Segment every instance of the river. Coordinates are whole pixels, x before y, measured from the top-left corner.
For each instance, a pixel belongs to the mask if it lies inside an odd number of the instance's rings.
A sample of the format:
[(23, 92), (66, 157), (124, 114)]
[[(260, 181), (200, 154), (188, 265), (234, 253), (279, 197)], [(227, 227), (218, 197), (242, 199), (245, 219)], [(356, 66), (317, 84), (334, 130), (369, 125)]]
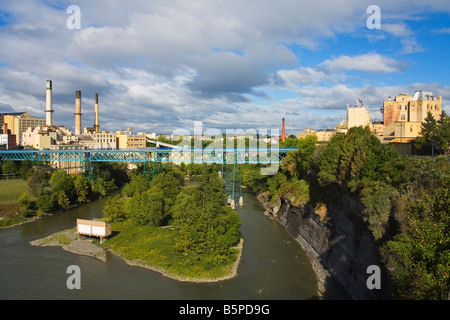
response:
[[(69, 253), (58, 247), (47, 247), (31, 246), (29, 242), (75, 226), (77, 218), (90, 219), (102, 217), (103, 199), (59, 214), (44, 217), (35, 221), (0, 231), (0, 300), (11, 299), (115, 299), (206, 300), (210, 299), (221, 300), (273, 300), (312, 299), (317, 298), (317, 280), (307, 256), (298, 243), (290, 237), (281, 225), (265, 216), (263, 207), (252, 193), (244, 190), (244, 207), (237, 209), (242, 221), (241, 231), (244, 239), (244, 246), (237, 276), (231, 279), (214, 283), (197, 283), (181, 282), (167, 278), (156, 272), (139, 267), (128, 266), (124, 261), (114, 255), (108, 254), (106, 263), (91, 257)], [(81, 289), (69, 290), (65, 284), (69, 276), (66, 272), (69, 265), (78, 265), (81, 271)]]

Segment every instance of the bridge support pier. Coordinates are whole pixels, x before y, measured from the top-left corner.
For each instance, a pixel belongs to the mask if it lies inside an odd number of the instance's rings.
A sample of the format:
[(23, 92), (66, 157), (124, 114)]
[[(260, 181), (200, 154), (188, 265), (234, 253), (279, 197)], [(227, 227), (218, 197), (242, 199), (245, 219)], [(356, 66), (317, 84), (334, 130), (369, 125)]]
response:
[(222, 180), (226, 194), (227, 199), (227, 203), (231, 206), (232, 209), (235, 209), (237, 204), (241, 207), (243, 206), (242, 190), (241, 181), (241, 177), (240, 166), (234, 160), (234, 163), (222, 163), (222, 170), (219, 174), (219, 176)]

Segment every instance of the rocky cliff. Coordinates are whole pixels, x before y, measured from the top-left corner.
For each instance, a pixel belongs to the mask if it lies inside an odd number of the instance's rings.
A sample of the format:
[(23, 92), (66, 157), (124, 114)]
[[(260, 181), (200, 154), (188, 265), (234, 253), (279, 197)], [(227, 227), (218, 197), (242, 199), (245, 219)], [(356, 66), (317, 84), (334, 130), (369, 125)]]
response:
[[(390, 282), (386, 275), (383, 263), (380, 260), (377, 247), (370, 232), (357, 215), (363, 208), (361, 204), (350, 197), (341, 200), (336, 203), (331, 202), (326, 205), (326, 210), (314, 208), (307, 204), (297, 207), (293, 206), (289, 200), (283, 198), (274, 204), (269, 202), (266, 194), (261, 194), (257, 197), (266, 209), (266, 214), (278, 220), (286, 229), (289, 234), (298, 241), (310, 258), (318, 278), (320, 295), (325, 299), (390, 299)], [(376, 265), (380, 267), (381, 273), (381, 289), (368, 289), (366, 282), (372, 273), (366, 273), (369, 265)]]

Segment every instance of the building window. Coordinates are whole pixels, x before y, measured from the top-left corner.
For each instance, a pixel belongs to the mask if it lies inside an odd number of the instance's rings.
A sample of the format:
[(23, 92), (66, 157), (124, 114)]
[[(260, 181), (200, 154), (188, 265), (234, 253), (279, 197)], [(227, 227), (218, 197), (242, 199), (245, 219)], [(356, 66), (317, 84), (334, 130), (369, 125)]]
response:
[(402, 121), (406, 120), (406, 119), (405, 115), (401, 115), (401, 119)]

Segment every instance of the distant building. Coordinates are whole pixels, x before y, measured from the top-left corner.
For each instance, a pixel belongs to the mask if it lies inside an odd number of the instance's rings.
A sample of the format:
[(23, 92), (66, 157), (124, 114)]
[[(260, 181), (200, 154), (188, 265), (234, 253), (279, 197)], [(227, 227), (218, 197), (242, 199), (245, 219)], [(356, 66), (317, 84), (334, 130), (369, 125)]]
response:
[(12, 134), (10, 130), (8, 130), (7, 125), (6, 123), (3, 123), (1, 128), (0, 129), (0, 149), (12, 149), (16, 147), (16, 136)]
[(33, 129), (29, 128), (26, 132), (23, 133), (22, 140), (23, 145), (35, 148), (46, 149), (56, 146), (66, 146), (93, 149), (107, 149), (116, 148), (116, 137), (115, 133), (104, 131), (98, 132), (86, 130), (83, 134), (76, 135), (70, 130), (63, 127), (51, 127), (43, 126), (41, 127), (37, 127)]
[(347, 103), (347, 119), (340, 122), (336, 127), (336, 132), (345, 134), (350, 128), (355, 127), (362, 126), (364, 127), (369, 126), (372, 131), (373, 127), (372, 123), (370, 121), (370, 114), (367, 110), (363, 103), (360, 99), (357, 99), (356, 105), (350, 107)]
[(11, 134), (14, 134), (16, 137), (16, 144), (19, 145), (22, 137), (23, 132), (27, 131), (28, 128), (35, 129), (36, 127), (45, 126), (46, 124), (46, 119), (39, 119), (34, 117), (30, 114), (26, 112), (22, 112), (20, 113), (14, 113), (2, 114), (3, 118), (3, 123), (6, 123), (11, 131)]
[[(432, 92), (426, 91), (416, 91), (414, 95), (401, 94), (395, 97), (394, 100), (388, 99), (383, 102), (383, 115), (384, 119), (383, 140), (386, 143), (392, 143), (398, 145), (406, 144), (410, 145), (413, 139), (419, 136), (422, 123), (430, 111), (436, 120), (440, 119), (442, 108), (442, 96), (435, 97)], [(400, 147), (404, 152), (409, 153), (413, 151), (409, 145), (408, 148)]]
[(313, 135), (317, 136), (318, 142), (328, 142), (337, 132), (336, 130), (328, 129), (320, 130), (316, 130), (308, 128), (307, 129), (306, 127), (305, 132), (301, 132), (297, 133), (297, 137), (298, 139), (302, 138), (306, 138), (308, 136)]
[(364, 127), (370, 125), (370, 114), (363, 105), (362, 101), (358, 99), (357, 103), (354, 107), (349, 107), (349, 105), (347, 105), (347, 129), (349, 129), (353, 127), (363, 126)]
[(146, 146), (146, 133), (142, 132), (138, 134), (134, 135), (128, 134), (131, 130), (126, 130), (129, 132), (124, 132), (122, 131), (116, 132), (116, 147), (120, 149), (127, 149), (134, 148), (138, 149), (147, 147)]
[(432, 92), (426, 91), (416, 91), (414, 95), (412, 96), (405, 94), (401, 94), (395, 97), (394, 100), (389, 99), (383, 101), (383, 109), (384, 125), (388, 126), (392, 123), (397, 121), (412, 122), (423, 122), (427, 116), (428, 112), (432, 113), (435, 119), (440, 119), (442, 104), (442, 96), (435, 97)]

